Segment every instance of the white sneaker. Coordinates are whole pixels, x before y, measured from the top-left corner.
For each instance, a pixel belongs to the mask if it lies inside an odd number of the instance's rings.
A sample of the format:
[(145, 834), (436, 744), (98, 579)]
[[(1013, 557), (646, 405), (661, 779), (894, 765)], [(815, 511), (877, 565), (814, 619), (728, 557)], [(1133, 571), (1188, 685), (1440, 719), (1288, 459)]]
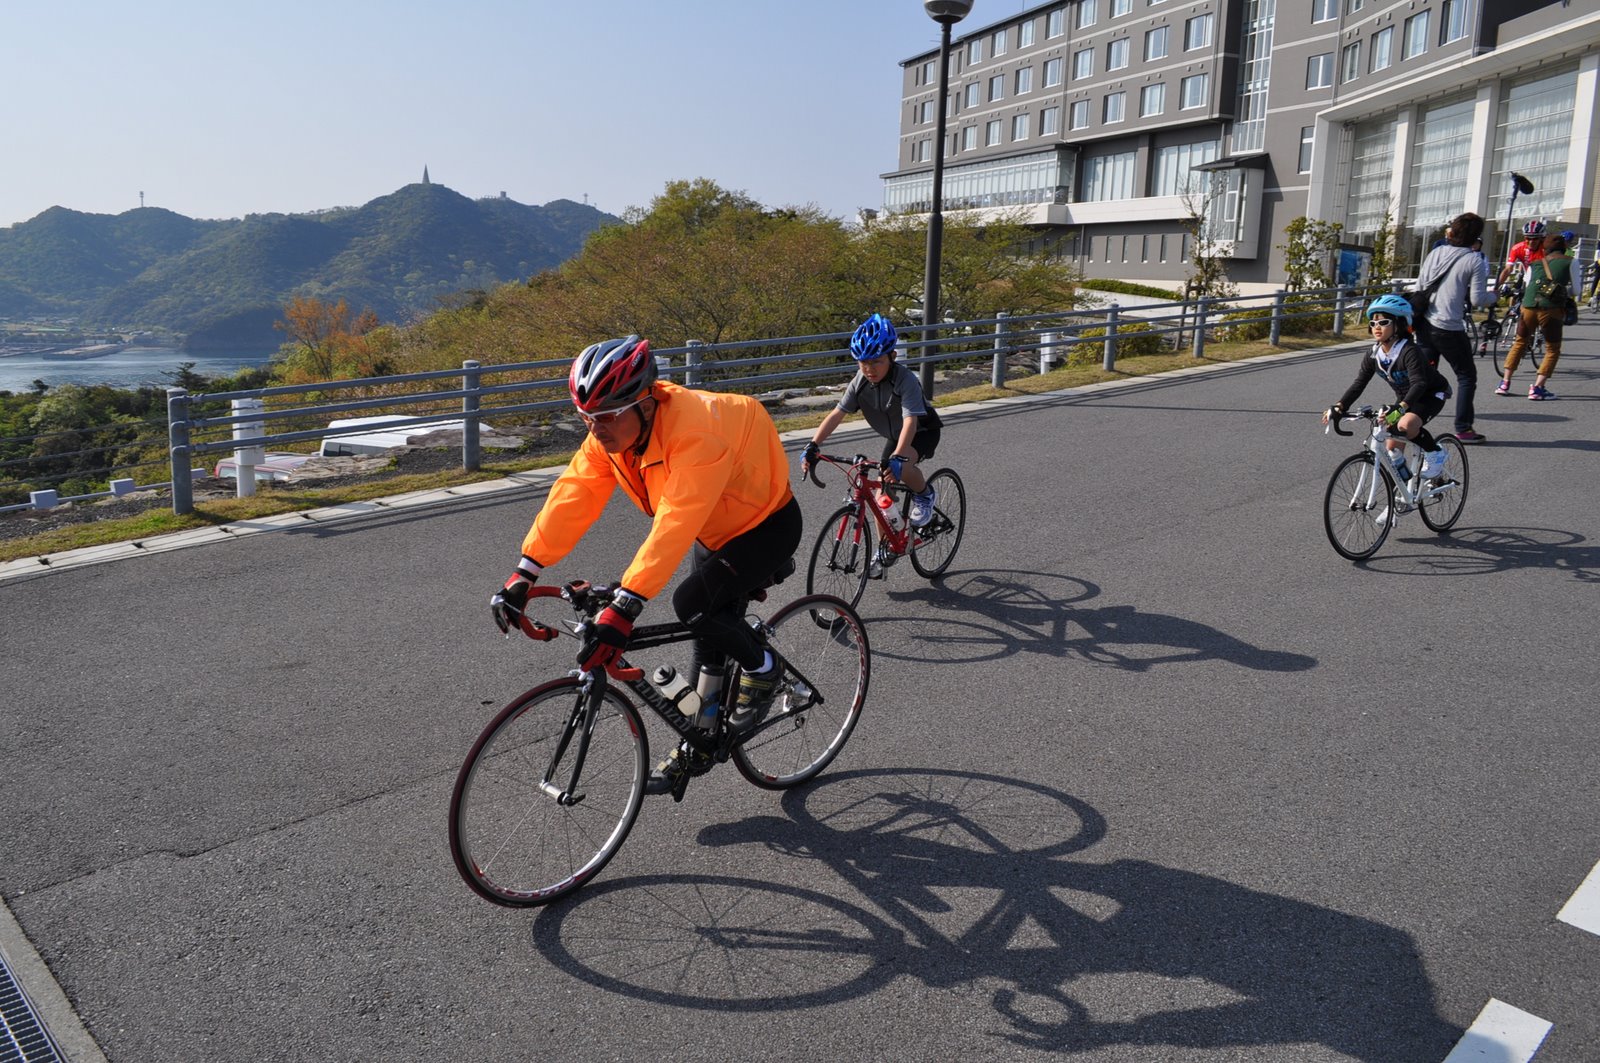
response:
[(1447, 452), (1441, 447), (1433, 451), (1425, 452), (1424, 459), (1420, 472), (1421, 477), (1425, 480), (1435, 479), (1443, 474), (1447, 459)]
[(923, 493), (913, 495), (909, 515), (911, 525), (915, 527), (924, 527), (930, 522), (934, 514), (936, 499), (936, 491), (930, 484)]

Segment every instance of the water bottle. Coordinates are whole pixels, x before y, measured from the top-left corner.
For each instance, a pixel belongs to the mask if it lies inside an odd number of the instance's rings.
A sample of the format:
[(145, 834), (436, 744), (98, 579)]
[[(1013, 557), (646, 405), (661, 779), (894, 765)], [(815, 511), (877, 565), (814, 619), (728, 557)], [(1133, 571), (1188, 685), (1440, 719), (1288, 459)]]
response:
[(709, 732), (714, 729), (719, 708), (719, 701), (723, 679), (723, 672), (719, 669), (712, 669), (702, 666), (697, 684), (698, 688), (695, 695), (700, 701), (699, 713), (696, 719), (697, 726)]
[(901, 530), (903, 522), (899, 509), (892, 496), (879, 488), (875, 493), (876, 504), (883, 513), (892, 528), (897, 531)]
[(1403, 449), (1389, 450), (1389, 459), (1393, 469), (1400, 482), (1404, 483), (1410, 479), (1411, 471), (1406, 463)]
[(701, 697), (676, 670), (672, 665), (664, 665), (656, 669), (651, 677), (651, 682), (665, 699), (674, 704), (681, 713), (687, 717), (694, 718), (702, 711)]

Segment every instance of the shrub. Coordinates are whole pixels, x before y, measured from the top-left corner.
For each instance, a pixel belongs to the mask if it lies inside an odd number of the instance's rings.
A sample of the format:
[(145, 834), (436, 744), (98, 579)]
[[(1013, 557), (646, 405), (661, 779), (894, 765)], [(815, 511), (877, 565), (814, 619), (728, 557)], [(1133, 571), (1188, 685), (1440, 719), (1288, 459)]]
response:
[(1247, 342), (1261, 340), (1270, 336), (1272, 311), (1269, 307), (1232, 312), (1223, 316), (1221, 320), (1222, 324), (1217, 335), (1220, 340), (1227, 342)]
[[(1117, 329), (1117, 354), (1118, 358), (1163, 354), (1162, 335), (1154, 330), (1149, 324), (1141, 322), (1119, 322)], [(1066, 363), (1070, 366), (1099, 364), (1103, 357), (1103, 343), (1087, 342), (1074, 347)], [(1105, 327), (1095, 327), (1082, 330), (1078, 335), (1086, 340), (1103, 340), (1106, 334)]]

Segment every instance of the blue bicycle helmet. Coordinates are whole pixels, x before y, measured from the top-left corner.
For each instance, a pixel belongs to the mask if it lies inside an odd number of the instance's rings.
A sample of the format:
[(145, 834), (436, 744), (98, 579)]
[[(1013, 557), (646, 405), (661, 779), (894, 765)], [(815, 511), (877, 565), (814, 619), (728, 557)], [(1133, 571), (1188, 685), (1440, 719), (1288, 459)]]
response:
[(858, 361), (870, 360), (894, 352), (897, 342), (897, 334), (895, 328), (888, 319), (877, 313), (873, 314), (859, 326), (852, 335), (850, 347), (852, 355)]
[(1395, 294), (1385, 294), (1373, 300), (1365, 309), (1364, 316), (1369, 319), (1375, 313), (1382, 313), (1398, 318), (1403, 319), (1408, 328), (1412, 322), (1413, 310), (1411, 303), (1403, 296)]

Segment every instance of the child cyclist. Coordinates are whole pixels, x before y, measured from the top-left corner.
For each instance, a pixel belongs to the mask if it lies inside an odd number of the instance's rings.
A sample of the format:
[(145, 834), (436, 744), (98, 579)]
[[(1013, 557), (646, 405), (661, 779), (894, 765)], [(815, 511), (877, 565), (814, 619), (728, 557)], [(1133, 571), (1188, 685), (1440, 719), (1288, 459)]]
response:
[(917, 375), (894, 359), (898, 335), (891, 322), (875, 312), (854, 331), (849, 349), (860, 366), (837, 405), (826, 416), (801, 454), (801, 468), (803, 476), (818, 456), (820, 446), (849, 414), (859, 411), (873, 429), (887, 440), (880, 461), (886, 480), (903, 482), (913, 493), (909, 516), (912, 526), (923, 527), (933, 518), (936, 495), (918, 465), (933, 456), (940, 438), (942, 423), (936, 412), (926, 403)]
[[(1425, 480), (1442, 476), (1447, 455), (1424, 425), (1444, 408), (1452, 392), (1447, 381), (1428, 360), (1427, 352), (1413, 341), (1411, 332), (1412, 306), (1405, 297), (1390, 294), (1378, 297), (1365, 308), (1374, 340), (1372, 348), (1364, 354), (1354, 382), (1322, 416), (1323, 424), (1344, 413), (1376, 373), (1392, 387), (1398, 402), (1385, 408), (1384, 423), (1395, 435), (1417, 442), (1425, 454), (1420, 474)], [(1403, 449), (1404, 439), (1391, 437), (1386, 445), (1392, 451)]]

